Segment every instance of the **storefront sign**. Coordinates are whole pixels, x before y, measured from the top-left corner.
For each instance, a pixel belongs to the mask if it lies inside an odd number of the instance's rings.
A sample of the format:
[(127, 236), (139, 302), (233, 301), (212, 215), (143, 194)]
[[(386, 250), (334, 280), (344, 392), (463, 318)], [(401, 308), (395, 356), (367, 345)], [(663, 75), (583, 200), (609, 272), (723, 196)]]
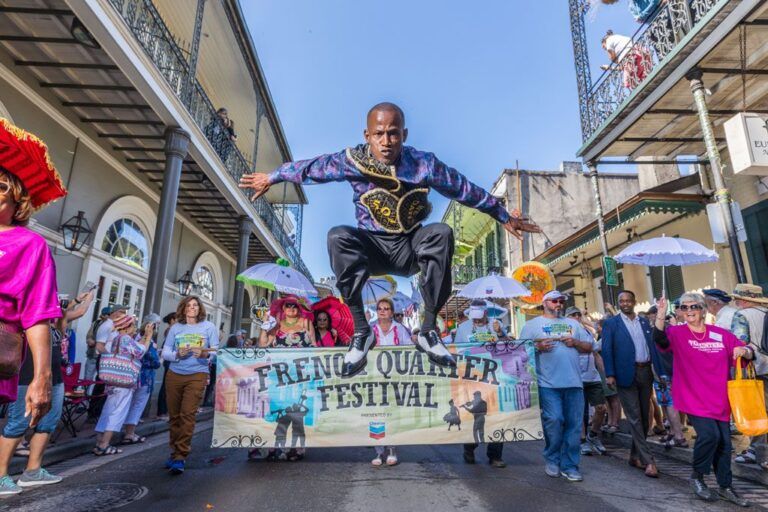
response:
[(752, 113), (739, 113), (724, 123), (725, 135), (734, 173), (768, 176), (768, 117)]

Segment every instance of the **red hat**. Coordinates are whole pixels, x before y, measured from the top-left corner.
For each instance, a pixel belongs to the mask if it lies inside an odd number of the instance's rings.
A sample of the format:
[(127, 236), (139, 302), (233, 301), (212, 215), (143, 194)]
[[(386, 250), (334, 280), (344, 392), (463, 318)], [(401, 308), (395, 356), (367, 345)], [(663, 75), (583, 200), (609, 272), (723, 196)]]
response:
[(114, 330), (122, 330), (127, 329), (135, 322), (136, 318), (131, 315), (125, 315), (114, 321)]
[(311, 320), (315, 317), (305, 300), (295, 295), (285, 295), (285, 296), (274, 301), (270, 306), (270, 314), (279, 320), (283, 318), (283, 308), (285, 304), (296, 304), (298, 307), (300, 316)]
[(18, 178), (23, 184), (30, 195), (32, 207), (36, 210), (60, 198), (64, 197), (67, 193), (60, 176), (51, 161), (46, 144), (34, 135), (14, 125), (4, 118), (0, 118), (0, 167)]

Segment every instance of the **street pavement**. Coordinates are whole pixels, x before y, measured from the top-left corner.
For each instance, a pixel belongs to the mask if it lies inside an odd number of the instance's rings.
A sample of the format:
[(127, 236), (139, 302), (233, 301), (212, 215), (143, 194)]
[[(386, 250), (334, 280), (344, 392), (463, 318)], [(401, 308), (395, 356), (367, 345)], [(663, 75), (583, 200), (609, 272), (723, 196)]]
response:
[[(610, 456), (584, 457), (582, 466), (585, 481), (578, 484), (548, 477), (543, 472), (540, 441), (505, 444), (504, 457), (509, 466), (503, 470), (488, 466), (480, 447), (477, 451), (478, 464), (468, 465), (462, 461), (460, 446), (416, 446), (399, 448), (401, 463), (395, 467), (374, 468), (369, 464), (374, 450), (367, 448), (313, 449), (304, 462), (284, 462), (247, 461), (245, 449), (210, 449), (211, 421), (199, 424), (185, 475), (173, 477), (162, 468), (167, 455), (167, 434), (156, 435), (143, 445), (129, 447), (116, 458), (84, 456), (52, 466), (51, 471), (67, 477), (62, 484), (25, 491), (21, 495), (0, 500), (0, 511), (28, 512), (102, 512), (119, 508), (120, 512), (265, 511), (351, 512), (382, 511), (448, 512), (453, 510), (476, 511), (638, 511), (737, 510), (726, 503), (707, 504), (692, 498), (685, 479), (690, 470), (686, 465), (667, 459), (660, 461), (661, 479), (646, 478), (641, 471), (627, 466), (627, 450), (616, 447)], [(737, 482), (758, 504), (751, 509), (765, 510), (759, 504), (768, 505), (768, 490), (756, 484)]]

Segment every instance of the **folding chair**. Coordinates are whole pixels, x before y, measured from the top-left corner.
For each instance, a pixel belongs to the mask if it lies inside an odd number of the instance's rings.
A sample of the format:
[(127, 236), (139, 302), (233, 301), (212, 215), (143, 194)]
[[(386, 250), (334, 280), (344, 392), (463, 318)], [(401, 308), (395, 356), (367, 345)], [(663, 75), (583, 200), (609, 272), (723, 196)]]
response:
[(87, 392), (88, 387), (98, 382), (79, 378), (81, 366), (81, 362), (62, 366), (62, 374), (65, 391), (64, 401), (60, 421), (63, 428), (56, 433), (53, 437), (52, 442), (56, 441), (61, 433), (66, 429), (70, 433), (72, 437), (77, 437), (77, 433), (76, 422), (88, 412), (88, 405), (92, 399), (104, 396), (104, 394), (93, 395)]

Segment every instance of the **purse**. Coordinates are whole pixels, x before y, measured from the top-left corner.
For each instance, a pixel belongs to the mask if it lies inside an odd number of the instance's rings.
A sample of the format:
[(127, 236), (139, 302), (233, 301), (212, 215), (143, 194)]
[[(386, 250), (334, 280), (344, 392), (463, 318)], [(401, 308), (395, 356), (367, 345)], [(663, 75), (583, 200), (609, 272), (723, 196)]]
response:
[(757, 436), (768, 433), (768, 414), (766, 407), (764, 392), (764, 382), (756, 378), (754, 366), (751, 361), (747, 367), (747, 378), (742, 378), (741, 357), (736, 360), (735, 379), (728, 382), (728, 396), (735, 425), (744, 435)]
[(19, 374), (23, 360), (23, 337), (19, 329), (14, 325), (0, 322), (0, 380), (9, 379)]
[(101, 354), (99, 365), (99, 380), (110, 386), (125, 388), (131, 388), (137, 385), (141, 369), (141, 360), (133, 357), (119, 354), (120, 341), (118, 337), (115, 343), (115, 348), (113, 353)]

